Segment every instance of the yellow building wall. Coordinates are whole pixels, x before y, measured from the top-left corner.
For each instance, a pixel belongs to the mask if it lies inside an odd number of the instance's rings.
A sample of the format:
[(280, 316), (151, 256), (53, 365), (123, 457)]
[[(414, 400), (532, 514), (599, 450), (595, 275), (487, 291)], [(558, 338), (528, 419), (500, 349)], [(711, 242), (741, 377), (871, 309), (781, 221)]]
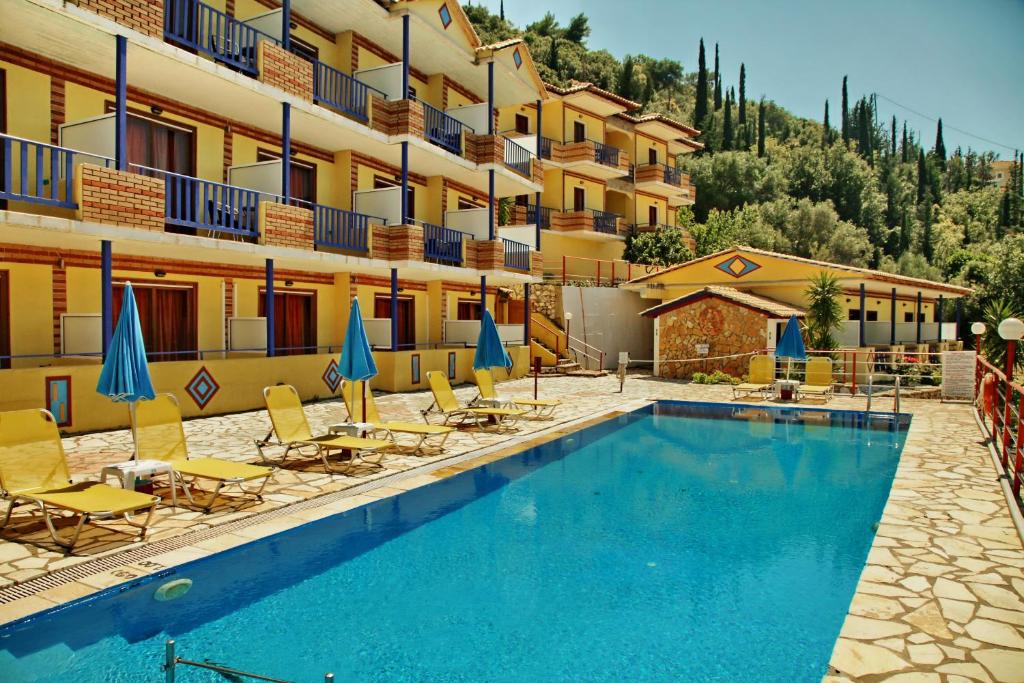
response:
[[(0, 270), (8, 271), (10, 310), (9, 314), (11, 355), (49, 354), (53, 352), (52, 266), (46, 265), (0, 262)], [(27, 359), (23, 361), (13, 361), (12, 367), (37, 364), (37, 359)], [(0, 377), (7, 371), (0, 370)]]
[[(316, 197), (318, 203), (330, 203), (338, 194), (338, 179), (342, 177), (348, 178), (348, 166), (340, 167), (334, 163), (329, 163), (305, 154), (294, 154), (293, 159), (316, 168)], [(232, 165), (239, 165), (255, 163), (259, 160), (258, 150), (262, 149), (281, 155), (281, 146), (258, 141), (240, 134), (233, 134), (232, 141)]]
[(636, 153), (634, 159), (634, 163), (640, 165), (649, 163), (649, 149), (656, 149), (658, 163), (667, 163), (668, 155), (668, 151), (667, 144), (642, 135), (635, 135), (635, 142)]
[(605, 135), (605, 123), (603, 118), (595, 115), (565, 106), (561, 109), (565, 117), (559, 122), (562, 126), (562, 133), (559, 140), (566, 141), (573, 140), (574, 121), (582, 121), (586, 128), (586, 139), (603, 143)]
[(571, 211), (574, 205), (573, 196), (575, 188), (580, 187), (584, 188), (585, 194), (585, 206), (589, 209), (605, 210), (605, 185), (598, 181), (579, 176), (565, 174), (564, 179), (564, 188), (562, 188), (562, 198), (561, 205), (567, 211)]
[(666, 199), (653, 197), (637, 193), (635, 196), (634, 222), (638, 224), (645, 224), (649, 223), (649, 207), (656, 206), (658, 210), (658, 216), (657, 223), (662, 224), (668, 224), (672, 222), (670, 219), (668, 204)]
[(549, 100), (544, 102), (541, 120), (542, 132), (543, 136), (559, 142), (563, 142), (563, 124), (562, 120), (564, 105), (560, 100)]
[[(545, 266), (557, 266), (560, 270), (563, 256), (574, 257), (581, 259), (614, 260), (621, 259), (624, 249), (624, 242), (619, 240), (599, 240), (576, 237), (569, 233), (563, 234), (543, 229), (541, 239), (541, 250), (544, 257)], [(635, 276), (639, 277), (640, 273)]]
[[(498, 130), (501, 132), (515, 130), (515, 122), (517, 114), (525, 116), (529, 119), (529, 131), (535, 134), (536, 130), (536, 107), (521, 105), (502, 108), (498, 110)], [(548, 104), (546, 101), (543, 105), (542, 120), (548, 113)]]

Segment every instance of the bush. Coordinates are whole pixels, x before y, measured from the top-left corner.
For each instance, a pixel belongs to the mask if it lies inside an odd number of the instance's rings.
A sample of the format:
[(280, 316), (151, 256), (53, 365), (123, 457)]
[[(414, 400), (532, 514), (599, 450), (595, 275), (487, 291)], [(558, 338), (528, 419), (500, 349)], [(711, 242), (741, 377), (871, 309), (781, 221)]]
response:
[(731, 384), (729, 385), (739, 384), (741, 380), (722, 371), (717, 370), (710, 374), (699, 372), (695, 372), (691, 378), (692, 382), (698, 384)]
[(691, 382), (699, 384), (709, 384), (710, 380), (709, 376), (705, 373), (701, 372), (695, 372), (691, 378)]

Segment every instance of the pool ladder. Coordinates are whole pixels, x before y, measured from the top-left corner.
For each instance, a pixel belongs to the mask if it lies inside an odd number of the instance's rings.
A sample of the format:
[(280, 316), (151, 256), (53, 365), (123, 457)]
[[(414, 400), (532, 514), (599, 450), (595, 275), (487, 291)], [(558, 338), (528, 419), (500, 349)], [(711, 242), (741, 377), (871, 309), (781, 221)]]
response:
[[(893, 411), (894, 418), (900, 413), (901, 405), (900, 375), (895, 375)], [(870, 414), (872, 405), (873, 387), (873, 372), (868, 375), (868, 385), (867, 398), (866, 413)]]
[[(233, 676), (237, 678), (244, 678), (271, 683), (290, 683), (289, 681), (234, 669), (216, 663), (191, 661), (176, 656), (175, 649), (174, 639), (165, 641), (165, 660), (162, 666), (165, 676), (165, 683), (175, 683), (177, 666), (189, 666), (214, 671), (226, 676)], [(334, 683), (335, 678), (332, 673), (326, 673), (324, 677), (324, 683)]]

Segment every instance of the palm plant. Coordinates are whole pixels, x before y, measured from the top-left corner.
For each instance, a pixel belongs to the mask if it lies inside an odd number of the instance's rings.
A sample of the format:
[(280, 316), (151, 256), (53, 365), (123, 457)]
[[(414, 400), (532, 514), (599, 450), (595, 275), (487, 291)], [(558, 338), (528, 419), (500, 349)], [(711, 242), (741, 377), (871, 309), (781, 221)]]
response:
[(838, 280), (827, 272), (822, 272), (810, 279), (810, 283), (805, 293), (809, 302), (806, 327), (808, 342), (812, 349), (829, 350), (838, 347), (833, 332), (841, 326), (843, 310), (839, 302), (841, 290)]
[[(1001, 370), (1005, 369), (1007, 346), (1007, 342), (999, 336), (997, 329), (1001, 321), (1011, 317), (1019, 318), (1023, 317), (1020, 311), (1015, 311), (1013, 306), (1007, 299), (998, 299), (988, 303), (984, 310), (984, 321), (986, 325), (986, 332), (982, 338), (980, 351), (988, 361)], [(1020, 349), (1016, 357), (1015, 366), (1019, 369), (1024, 368), (1024, 349)]]

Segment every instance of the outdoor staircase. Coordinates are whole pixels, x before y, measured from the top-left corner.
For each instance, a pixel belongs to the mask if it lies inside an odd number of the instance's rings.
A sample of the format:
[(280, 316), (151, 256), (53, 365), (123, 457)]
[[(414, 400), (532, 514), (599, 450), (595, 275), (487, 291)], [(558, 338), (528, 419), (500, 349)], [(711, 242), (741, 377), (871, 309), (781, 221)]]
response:
[(531, 357), (540, 357), (542, 366), (541, 373), (585, 377), (598, 377), (607, 374), (603, 369), (586, 369), (579, 361), (579, 356), (583, 355), (588, 364), (594, 364), (598, 362), (576, 347), (577, 340), (570, 338), (559, 325), (540, 313), (531, 312), (531, 338), (530, 343)]

